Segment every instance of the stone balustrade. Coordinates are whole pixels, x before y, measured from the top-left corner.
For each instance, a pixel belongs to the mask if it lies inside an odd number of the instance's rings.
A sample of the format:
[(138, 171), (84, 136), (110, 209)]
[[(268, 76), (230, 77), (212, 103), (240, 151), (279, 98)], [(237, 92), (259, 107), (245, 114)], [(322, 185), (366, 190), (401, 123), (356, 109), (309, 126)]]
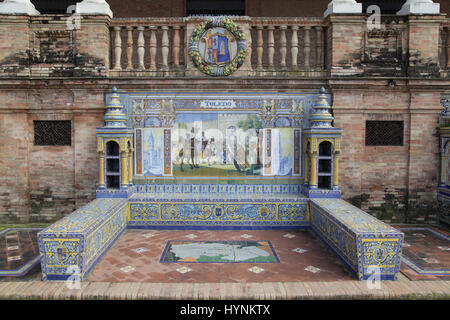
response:
[[(325, 65), (325, 35), (326, 29), (321, 18), (256, 18), (240, 17), (237, 22), (247, 36), (248, 56), (243, 68), (247, 76), (272, 76), (283, 75), (306, 76), (323, 76)], [(188, 50), (190, 32), (196, 24), (204, 20), (197, 18), (156, 18), (134, 19), (114, 19), (111, 24), (111, 57), (110, 76), (182, 76), (189, 73), (190, 64)]]
[[(353, 16), (351, 22), (338, 17), (291, 17), (279, 18), (257, 17), (233, 17), (233, 21), (239, 26), (246, 36), (248, 54), (242, 66), (230, 77), (260, 77), (317, 78), (358, 75), (392, 77), (408, 76), (446, 78), (450, 77), (450, 20), (442, 16), (436, 16), (430, 20), (432, 25), (428, 31), (420, 21), (427, 17), (383, 16), (380, 28), (369, 30), (364, 24), (365, 16)], [(21, 26), (15, 34), (14, 46), (0, 50), (0, 76), (37, 77), (117, 77), (122, 78), (169, 77), (204, 77), (205, 75), (195, 67), (189, 54), (189, 39), (196, 26), (205, 21), (205, 17), (129, 18), (112, 18), (105, 16), (84, 16), (80, 22), (80, 30), (71, 30), (73, 23), (70, 16), (56, 15), (42, 15), (22, 17), (8, 15), (3, 17), (0, 27), (6, 30), (11, 23)], [(2, 32), (4, 41), (8, 41), (8, 33)], [(433, 45), (422, 46), (424, 39)]]
[(324, 54), (326, 29), (323, 24), (323, 20), (319, 18), (274, 19), (264, 18), (252, 18), (250, 23), (251, 33), (251, 67), (255, 75), (276, 75), (280, 73), (302, 76), (321, 76), (325, 66)]
[(155, 19), (115, 19), (111, 25), (111, 47), (112, 51), (111, 58), (111, 75), (140, 75), (144, 76), (155, 75), (165, 75), (169, 72), (172, 74), (183, 74), (186, 56), (184, 53), (186, 46), (184, 32), (184, 27), (183, 18), (159, 18)]

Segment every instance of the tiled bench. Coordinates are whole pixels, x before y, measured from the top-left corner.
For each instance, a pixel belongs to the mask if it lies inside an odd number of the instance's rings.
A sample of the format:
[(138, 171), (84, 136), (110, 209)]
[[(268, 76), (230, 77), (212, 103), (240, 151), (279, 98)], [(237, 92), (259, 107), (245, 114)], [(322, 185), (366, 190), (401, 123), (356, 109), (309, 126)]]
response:
[(313, 230), (334, 252), (360, 280), (374, 279), (387, 280), (394, 280), (399, 271), (401, 259), (401, 253), (404, 235), (399, 231), (380, 221), (363, 211), (342, 200), (336, 199), (311, 199), (310, 204), (310, 222)]
[(65, 280), (75, 274), (83, 278), (122, 233), (126, 229), (127, 221), (127, 199), (96, 199), (42, 231), (38, 234), (39, 248), (41, 255), (41, 263), (44, 280)]

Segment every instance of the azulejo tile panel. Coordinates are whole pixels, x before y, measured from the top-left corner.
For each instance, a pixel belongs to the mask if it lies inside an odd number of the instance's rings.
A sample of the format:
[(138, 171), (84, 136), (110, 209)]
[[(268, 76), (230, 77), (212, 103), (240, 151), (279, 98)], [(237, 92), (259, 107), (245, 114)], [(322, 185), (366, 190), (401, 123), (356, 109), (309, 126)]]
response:
[(55, 280), (64, 280), (73, 275), (78, 275), (82, 278), (86, 275), (104, 253), (126, 227), (128, 206), (127, 205), (127, 200), (122, 199), (96, 199), (87, 205), (79, 209), (42, 231), (38, 235), (39, 248), (41, 255), (41, 263), (44, 279)]
[(143, 202), (130, 202), (130, 218), (129, 225), (178, 225), (182, 224), (189, 225), (234, 225), (238, 226), (253, 225), (273, 225), (304, 226), (309, 224), (308, 219), (308, 207), (306, 199), (301, 199), (297, 201), (289, 199), (270, 200), (256, 199), (214, 199), (214, 201), (203, 199), (147, 199)]
[(358, 265), (356, 247), (356, 239), (355, 235), (339, 227), (339, 224), (331, 219), (327, 214), (314, 206), (310, 206), (311, 213), (310, 222), (313, 229), (326, 244), (335, 252), (339, 253), (339, 256), (354, 273), (357, 273)]
[(330, 214), (338, 220), (348, 229), (358, 233), (370, 232), (378, 234), (398, 233), (399, 231), (375, 218), (369, 214), (341, 199), (313, 199), (312, 202)]
[(402, 246), (404, 235), (399, 231), (373, 217), (359, 209), (342, 200), (336, 199), (314, 199), (310, 201), (311, 219), (311, 227), (322, 239), (361, 280), (366, 279), (379, 279), (394, 280), (399, 271)]
[(302, 186), (299, 184), (244, 184), (240, 185), (224, 184), (143, 184), (141, 185), (135, 185), (136, 192), (141, 193), (164, 193), (168, 194), (191, 193), (195, 194), (199, 193), (204, 194), (243, 194), (241, 193), (250, 194), (263, 194), (267, 193), (276, 194), (296, 194), (300, 193)]

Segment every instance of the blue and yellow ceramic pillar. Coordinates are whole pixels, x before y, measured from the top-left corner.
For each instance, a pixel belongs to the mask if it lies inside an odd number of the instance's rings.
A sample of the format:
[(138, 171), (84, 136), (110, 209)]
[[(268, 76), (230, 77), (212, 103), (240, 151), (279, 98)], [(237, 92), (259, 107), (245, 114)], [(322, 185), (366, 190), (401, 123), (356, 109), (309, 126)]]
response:
[[(317, 97), (317, 101), (311, 111), (309, 127), (303, 131), (306, 146), (309, 142), (309, 148), (305, 148), (305, 182), (303, 186), (302, 191), (305, 195), (311, 198), (340, 198), (339, 179), (339, 169), (340, 141), (342, 133), (341, 129), (333, 127), (333, 117), (330, 112), (331, 107), (328, 101), (330, 97), (326, 93), (324, 88), (321, 88), (320, 93)], [(319, 161), (324, 158), (321, 152), (320, 144), (326, 141), (330, 143), (333, 151), (331, 158), (333, 171), (329, 173), (331, 181), (328, 185), (327, 189), (323, 189), (324, 183), (320, 184), (320, 178), (326, 174), (319, 172)]]
[[(128, 120), (126, 114), (126, 107), (120, 102), (120, 95), (115, 87), (112, 92), (105, 107), (105, 113), (104, 117), (105, 125), (101, 128), (97, 128), (96, 132), (98, 141), (99, 167), (99, 186), (97, 192), (97, 197), (127, 197), (129, 193), (129, 188), (132, 181), (132, 164), (131, 166), (132, 153), (133, 129), (127, 126)], [(119, 146), (120, 170), (120, 186), (119, 190), (109, 190), (107, 179), (108, 172), (106, 170), (106, 164), (105, 157), (108, 156), (106, 150), (106, 142), (112, 140), (118, 142)]]

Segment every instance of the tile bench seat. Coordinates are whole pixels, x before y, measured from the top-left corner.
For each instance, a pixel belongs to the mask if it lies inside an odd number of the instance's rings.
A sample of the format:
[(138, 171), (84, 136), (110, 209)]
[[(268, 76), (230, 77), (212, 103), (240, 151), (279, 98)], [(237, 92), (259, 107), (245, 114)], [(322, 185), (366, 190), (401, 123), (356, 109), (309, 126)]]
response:
[(333, 251), (348, 268), (361, 280), (373, 279), (388, 280), (394, 280), (399, 271), (401, 259), (401, 253), (404, 235), (399, 231), (380, 221), (363, 211), (340, 199), (310, 199), (310, 223), (313, 230)]
[(127, 199), (97, 199), (84, 206), (45, 229), (38, 233), (39, 248), (41, 255), (41, 263), (43, 276), (44, 280), (66, 280), (72, 275), (76, 274), (83, 278), (122, 233), (126, 229), (127, 221)]

